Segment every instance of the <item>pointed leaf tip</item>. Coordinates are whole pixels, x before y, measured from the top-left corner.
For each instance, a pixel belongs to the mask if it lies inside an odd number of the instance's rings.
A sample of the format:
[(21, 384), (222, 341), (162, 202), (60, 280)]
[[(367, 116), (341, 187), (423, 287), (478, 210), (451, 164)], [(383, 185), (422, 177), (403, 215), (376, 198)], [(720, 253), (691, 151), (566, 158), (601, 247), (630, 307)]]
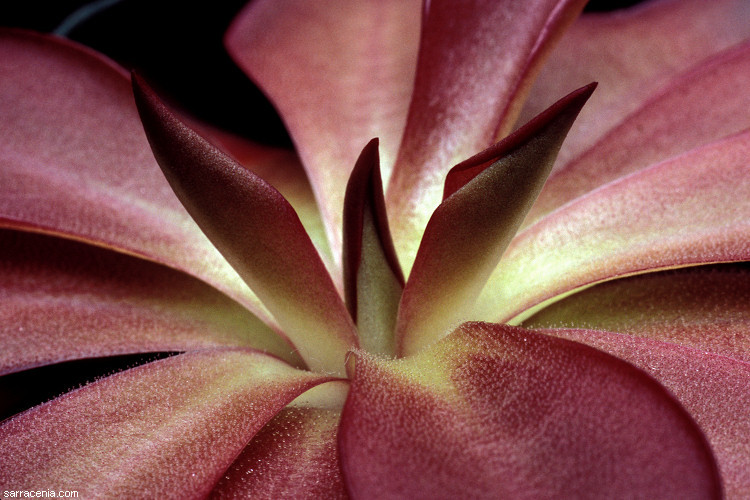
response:
[(399, 306), (396, 334), (399, 355), (413, 354), (448, 333), (460, 323), (471, 318), (475, 301), (540, 191), (553, 165), (563, 140), (581, 109), (596, 87), (595, 82), (566, 96), (508, 138), (485, 150), (454, 168), (446, 181), (446, 197), (429, 220)]
[(361, 260), (363, 223), (366, 201), (372, 189), (373, 173), (379, 173), (379, 138), (373, 138), (363, 149), (351, 173), (347, 186), (344, 204), (343, 233), (343, 261), (344, 284), (346, 304), (352, 316), (356, 320), (357, 315), (356, 306), (357, 291), (356, 286), (356, 276)]
[(157, 161), (181, 202), (208, 237), (269, 309), (310, 368), (342, 374), (344, 355), (348, 349), (357, 344), (354, 325), (320, 257), (292, 207), (277, 190), (213, 146), (177, 118), (138, 75), (133, 75), (133, 87), (136, 101), (146, 133)]
[(521, 147), (553, 122), (560, 115), (567, 112), (572, 113), (575, 118), (597, 87), (598, 82), (593, 82), (572, 92), (557, 102), (513, 133), (489, 148), (457, 165), (448, 172), (445, 182), (443, 199), (447, 198), (475, 177), (499, 158), (507, 155)]
[(344, 205), (344, 227), (343, 254), (345, 294), (347, 306), (358, 327), (363, 346), (370, 351), (389, 355), (393, 353), (393, 333), (397, 308), (404, 284), (404, 279), (393, 244), (387, 218), (379, 162), (379, 141), (376, 137), (365, 146), (353, 170), (347, 187)]
[[(446, 173), (454, 165), (491, 145), (512, 130), (518, 111), (535, 75), (555, 42), (583, 8), (586, 0), (532, 0), (517, 2), (506, 0), (433, 0), (425, 3), (419, 53), (408, 116), (387, 192), (389, 212), (394, 222), (394, 238), (402, 264), (407, 271), (411, 268), (418, 249), (418, 245), (432, 211), (439, 205)], [(546, 95), (563, 96), (567, 89)]]
[(379, 136), (381, 141), (380, 153), (385, 179), (394, 161), (406, 118), (413, 83), (420, 29), (419, 16), (423, 0), (333, 0), (329, 1), (262, 0), (250, 2), (237, 16), (226, 34), (225, 41), (230, 56), (263, 90), (283, 117), (312, 184), (335, 258), (339, 259), (342, 245), (341, 228), (345, 188), (352, 168), (364, 144), (372, 137)]
[(473, 317), (498, 322), (521, 321), (572, 291), (623, 276), (688, 266), (745, 261), (750, 260), (750, 184), (745, 180), (750, 178), (750, 130), (705, 146), (631, 174), (599, 188), (556, 210), (526, 229), (515, 238), (503, 257), (503, 265), (496, 268), (476, 302)]
[(128, 73), (112, 61), (88, 48), (55, 36), (15, 29), (0, 29), (0, 166), (0, 225), (35, 232), (44, 232), (110, 249), (169, 266), (205, 281), (225, 293), (269, 323), (273, 321), (270, 314), (198, 228), (169, 187), (150, 150), (135, 106)]

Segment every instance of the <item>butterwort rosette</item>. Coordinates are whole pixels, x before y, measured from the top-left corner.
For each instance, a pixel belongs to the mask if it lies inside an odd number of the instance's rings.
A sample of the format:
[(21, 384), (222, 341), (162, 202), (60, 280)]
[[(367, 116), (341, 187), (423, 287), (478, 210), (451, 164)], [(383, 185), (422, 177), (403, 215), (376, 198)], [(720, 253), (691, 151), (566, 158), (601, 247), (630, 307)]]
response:
[(296, 152), (261, 146), (166, 105), (147, 80), (88, 48), (58, 37), (10, 29), (0, 31), (0, 374), (6, 376), (76, 360), (148, 353), (174, 354), (111, 374), (8, 418), (0, 424), (0, 490), (76, 490), (84, 498), (742, 498), (750, 496), (750, 50), (750, 5), (745, 1), (655, 1), (607, 14), (582, 14), (585, 1), (255, 0), (237, 15), (224, 37), (228, 53), (275, 104), (294, 142)]

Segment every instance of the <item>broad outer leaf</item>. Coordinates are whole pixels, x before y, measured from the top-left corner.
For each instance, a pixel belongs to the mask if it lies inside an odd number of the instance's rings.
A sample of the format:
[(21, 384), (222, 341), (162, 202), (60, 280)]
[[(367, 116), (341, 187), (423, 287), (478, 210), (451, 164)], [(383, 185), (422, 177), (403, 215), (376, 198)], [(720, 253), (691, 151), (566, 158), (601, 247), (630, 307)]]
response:
[(293, 209), (277, 190), (213, 146), (183, 123), (163, 105), (156, 95), (136, 76), (133, 81), (136, 100), (148, 138), (158, 162), (177, 195), (196, 222), (268, 308), (311, 369), (341, 373), (346, 351), (357, 343), (354, 325), (326, 269)]
[(295, 401), (277, 415), (258, 433), (230, 467), (212, 492), (211, 498), (229, 498), (308, 499), (313, 500), (347, 498), (339, 463), (337, 436), (341, 410), (346, 394), (346, 383), (332, 382), (317, 386), (303, 395), (316, 391), (335, 392), (339, 396), (334, 404), (322, 404), (318, 401), (299, 403)]
[(378, 140), (374, 138), (364, 149), (356, 164), (347, 187), (344, 209), (344, 234), (343, 249), (344, 281), (346, 304), (357, 325), (361, 347), (369, 352), (390, 356), (394, 354), (394, 335), (397, 310), (404, 284), (404, 280), (391, 238), (388, 224), (379, 165)]
[(21, 31), (0, 30), (0, 215), (0, 226), (55, 234), (136, 255), (186, 272), (211, 284), (245, 305), (267, 323), (274, 324), (270, 314), (195, 224), (173, 193), (153, 158), (134, 105), (129, 80), (122, 69), (99, 54), (64, 39)]
[(34, 490), (42, 487), (57, 490), (77, 490), (82, 497), (131, 498), (204, 498), (252, 437), (289, 402), (305, 390), (330, 379), (294, 369), (275, 359), (249, 350), (218, 349), (183, 354), (132, 369), (101, 380), (12, 418), (0, 426), (0, 443), (7, 459), (0, 462), (0, 487), (4, 490)]
[(676, 78), (608, 133), (595, 145), (585, 153), (551, 175), (525, 222), (526, 226), (545, 214), (571, 200), (611, 181), (653, 164), (702, 145), (750, 128), (750, 117), (747, 112), (750, 107), (750, 93), (738, 90), (750, 87), (750, 42), (723, 52)]
[(397, 327), (397, 354), (402, 355), (413, 354), (451, 331), (457, 324), (468, 319), (474, 302), (542, 187), (567, 132), (596, 85), (592, 84), (568, 95), (523, 128), (494, 146), (458, 165), (448, 174), (445, 187), (445, 199), (434, 213), (428, 224), (400, 303)]
[(547, 327), (583, 328), (605, 330), (663, 341), (725, 356), (750, 363), (750, 265), (743, 263), (695, 267), (640, 275), (599, 284), (563, 299), (547, 307), (524, 322), (524, 326), (540, 328)]
[(249, 347), (270, 352), (295, 364), (301, 364), (292, 347), (246, 310), (219, 292), (194, 278), (154, 263), (76, 242), (40, 235), (4, 230), (0, 233), (0, 337), (2, 341), (0, 352), (0, 374), (66, 360), (141, 352), (182, 351), (221, 346)]
[[(552, 43), (575, 18), (586, 3), (582, 0), (468, 0), (457, 2), (450, 0), (432, 0), (426, 3), (414, 89), (404, 134), (387, 192), (388, 209), (393, 221), (393, 235), (402, 265), (408, 275), (416, 253), (419, 242), (430, 215), (440, 202), (443, 180), (451, 167), (490, 146), (508, 133), (533, 77)], [(556, 94), (560, 96), (584, 84), (578, 84)]]
[(550, 215), (518, 235), (511, 244), (480, 296), (475, 318), (497, 321), (523, 320), (549, 302), (582, 287), (621, 276), (690, 265), (748, 260), (750, 256), (750, 170), (750, 131), (701, 148), (635, 173), (592, 192)]
[(745, 0), (663, 0), (645, 2), (632, 9), (604, 14), (584, 14), (560, 38), (534, 83), (521, 116), (520, 123), (544, 110), (558, 95), (594, 80), (600, 82), (600, 89), (581, 114), (580, 125), (573, 131), (561, 150), (557, 165), (561, 166), (592, 145), (623, 118), (636, 109), (671, 78), (702, 60), (750, 37), (750, 4)]
[(352, 168), (363, 146), (373, 137), (381, 137), (385, 179), (389, 176), (404, 125), (413, 83), (419, 35), (420, 0), (337, 0), (324, 2), (291, 0), (262, 0), (252, 2), (238, 16), (227, 33), (226, 42), (230, 53), (239, 66), (252, 77), (274, 102), (292, 136), (315, 191), (331, 242), (334, 259), (340, 260), (342, 216), (345, 188)]
[(352, 387), (342, 415), (339, 443), (344, 476), (351, 495), (358, 498), (721, 498), (721, 481), (708, 444), (693, 420), (657, 382), (630, 365), (590, 347), (507, 325), (467, 323), (431, 348), (411, 358), (388, 362), (360, 353), (351, 367)]
[(745, 499), (750, 495), (750, 409), (750, 364), (699, 350), (656, 341), (612, 333), (581, 330), (549, 330), (549, 334), (585, 343), (625, 360), (641, 368), (655, 378), (675, 395), (705, 433), (715, 454), (728, 499)]

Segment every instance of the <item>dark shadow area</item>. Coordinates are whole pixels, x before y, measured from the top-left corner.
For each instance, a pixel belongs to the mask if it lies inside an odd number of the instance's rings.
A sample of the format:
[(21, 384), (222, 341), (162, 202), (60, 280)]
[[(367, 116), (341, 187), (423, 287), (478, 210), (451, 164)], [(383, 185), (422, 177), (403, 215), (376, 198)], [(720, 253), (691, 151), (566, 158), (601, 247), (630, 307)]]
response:
[(589, 0), (585, 8), (585, 11), (590, 12), (606, 12), (629, 7), (643, 2), (645, 0)]
[(100, 378), (137, 366), (177, 354), (177, 352), (159, 352), (84, 359), (64, 362), (0, 376), (0, 421)]

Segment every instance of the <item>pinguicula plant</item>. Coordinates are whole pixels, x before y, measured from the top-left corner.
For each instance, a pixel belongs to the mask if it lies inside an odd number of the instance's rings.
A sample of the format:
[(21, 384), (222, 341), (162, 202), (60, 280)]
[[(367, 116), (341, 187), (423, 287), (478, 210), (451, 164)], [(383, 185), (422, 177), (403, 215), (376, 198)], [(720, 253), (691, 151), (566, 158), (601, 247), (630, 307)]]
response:
[(226, 34), (225, 44), (236, 63), (264, 90), (286, 123), (298, 155), (238, 138), (166, 105), (147, 81), (88, 48), (54, 36), (9, 29), (0, 32), (0, 370), (5, 375), (79, 359), (161, 352), (178, 353), (101, 378), (6, 419), (0, 426), (0, 488), (8, 497), (32, 490), (79, 492), (80, 498), (746, 498), (750, 496), (750, 39), (750, 2), (723, 0), (654, 1), (611, 14), (581, 14), (583, 0), (325, 0), (255, 0), (240, 12)]

